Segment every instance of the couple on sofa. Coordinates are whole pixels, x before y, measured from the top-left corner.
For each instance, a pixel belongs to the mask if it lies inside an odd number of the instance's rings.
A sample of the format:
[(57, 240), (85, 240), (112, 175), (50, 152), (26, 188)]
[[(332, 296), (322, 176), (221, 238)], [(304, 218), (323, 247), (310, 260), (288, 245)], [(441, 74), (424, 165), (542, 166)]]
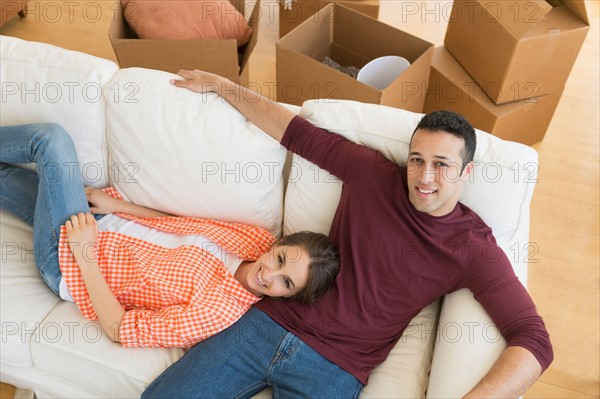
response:
[[(249, 397), (272, 384), (275, 396), (330, 397), (357, 397), (371, 370), (384, 360), (412, 318), (424, 307), (443, 294), (465, 287), (470, 288), (500, 329), (509, 344), (487, 376), (468, 394), (477, 397), (518, 396), (526, 390), (552, 361), (552, 350), (545, 327), (526, 291), (518, 281), (505, 254), (490, 260), (484, 251), (496, 245), (490, 228), (471, 210), (458, 202), (462, 186), (474, 166), (475, 131), (462, 117), (445, 111), (426, 115), (415, 129), (406, 168), (397, 166), (374, 151), (317, 128), (282, 107), (218, 76), (198, 71), (181, 71), (174, 85), (196, 91), (214, 90), (255, 124), (289, 149), (340, 178), (345, 183), (329, 237), (339, 246), (340, 269), (334, 285), (316, 302), (308, 303), (329, 288), (337, 271), (335, 250), (325, 238), (308, 233), (289, 243), (285, 238), (272, 247), (273, 238), (261, 229), (200, 219), (176, 218), (120, 201), (115, 191), (89, 190), (75, 207), (46, 166), (39, 180), (38, 204), (48, 195), (58, 209), (51, 214), (63, 221), (45, 222), (34, 210), (37, 184), (23, 185), (24, 175), (12, 178), (11, 190), (6, 190), (12, 174), (9, 165), (2, 164), (2, 205), (35, 226), (36, 262), (47, 284), (63, 297), (73, 297), (86, 317), (97, 317), (110, 337), (130, 346), (190, 346), (202, 340), (146, 388), (143, 397)], [(27, 127), (2, 128), (1, 162), (23, 162), (43, 159), (47, 149), (22, 140), (15, 145), (6, 144), (9, 130)], [(180, 251), (164, 247), (169, 233), (193, 234)], [(23, 160), (10, 159), (9, 154), (20, 146), (34, 158)], [(95, 213), (119, 212), (118, 216), (97, 221), (88, 211), (88, 200)], [(257, 303), (258, 295), (299, 297), (305, 301), (283, 301), (268, 297)], [(54, 152), (60, 164), (67, 145), (65, 139)], [(58, 254), (45, 250), (48, 240), (59, 241)], [(307, 241), (319, 241), (319, 254), (309, 253)], [(44, 262), (54, 262), (53, 272), (44, 271)], [(180, 332), (195, 329), (199, 334), (192, 338)], [(207, 310), (195, 306), (197, 300), (213, 307)], [(422, 248), (418, 253), (403, 251), (408, 246)], [(142, 230), (139, 237), (118, 232)], [(143, 272), (147, 284), (132, 278)], [(195, 283), (205, 280), (218, 281), (214, 286)], [(106, 224), (106, 231), (97, 233), (96, 224)], [(173, 303), (183, 299), (192, 310)], [(222, 247), (222, 252), (210, 253), (206, 248)], [(189, 264), (203, 263), (199, 272)], [(61, 230), (55, 227), (70, 218)], [(39, 179), (32, 171), (28, 179)], [(82, 194), (82, 182), (75, 185)], [(269, 291), (275, 283), (281, 289)], [(59, 257), (66, 260), (57, 268)], [(228, 331), (217, 333), (233, 323)]]

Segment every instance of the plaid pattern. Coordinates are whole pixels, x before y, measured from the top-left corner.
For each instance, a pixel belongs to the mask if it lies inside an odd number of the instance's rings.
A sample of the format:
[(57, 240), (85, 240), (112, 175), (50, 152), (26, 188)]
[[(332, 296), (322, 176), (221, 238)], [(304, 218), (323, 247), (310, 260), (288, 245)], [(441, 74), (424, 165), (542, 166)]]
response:
[[(96, 245), (88, 251), (95, 251), (98, 265), (110, 288), (126, 311), (121, 323), (120, 338), (123, 347), (189, 347), (225, 329), (236, 321), (259, 299), (244, 289), (221, 261), (210, 253), (196, 246), (185, 245), (175, 248), (165, 248), (139, 239), (114, 232), (99, 232)], [(226, 223), (206, 219), (186, 217), (165, 217), (139, 218), (128, 215), (117, 215), (166, 232), (206, 236), (229, 252), (236, 254), (242, 259), (254, 261), (267, 251), (275, 240), (269, 232), (260, 228), (236, 223)], [(65, 226), (61, 226), (59, 261), (63, 277), (75, 301), (84, 317), (91, 320), (97, 319), (77, 263), (69, 248)], [(106, 192), (115, 198), (121, 198), (114, 188), (107, 188)]]

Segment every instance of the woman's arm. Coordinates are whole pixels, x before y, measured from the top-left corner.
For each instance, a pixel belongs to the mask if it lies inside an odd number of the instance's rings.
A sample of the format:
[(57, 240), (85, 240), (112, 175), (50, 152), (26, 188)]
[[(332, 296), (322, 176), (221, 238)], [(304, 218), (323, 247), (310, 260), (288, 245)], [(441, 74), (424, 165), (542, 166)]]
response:
[(80, 269), (90, 299), (101, 324), (103, 330), (113, 342), (120, 342), (120, 327), (125, 311), (110, 289), (98, 266), (94, 251), (98, 231), (96, 221), (91, 213), (74, 215), (65, 223), (69, 245)]
[(90, 211), (95, 214), (123, 213), (138, 217), (154, 217), (171, 216), (173, 215), (156, 210), (131, 203), (122, 199), (113, 198), (102, 190), (90, 187), (86, 187), (86, 196), (90, 206)]

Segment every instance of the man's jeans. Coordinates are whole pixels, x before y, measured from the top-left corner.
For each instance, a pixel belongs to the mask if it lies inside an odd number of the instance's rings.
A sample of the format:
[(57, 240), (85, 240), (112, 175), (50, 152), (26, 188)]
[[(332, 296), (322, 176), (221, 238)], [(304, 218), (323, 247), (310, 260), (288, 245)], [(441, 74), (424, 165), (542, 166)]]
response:
[[(30, 124), (17, 126), (0, 126), (0, 207), (12, 213), (34, 228), (34, 247), (36, 264), (44, 281), (58, 295), (61, 276), (58, 260), (58, 250), (60, 227), (74, 214), (81, 212), (89, 212), (89, 209), (75, 149), (72, 139), (59, 124)], [(27, 170), (8, 163), (31, 163), (36, 162), (36, 171)]]
[(142, 398), (250, 398), (269, 385), (273, 387), (273, 398), (357, 398), (363, 385), (356, 378), (323, 357), (291, 333), (272, 320), (263, 312), (254, 307), (236, 323), (222, 332), (196, 345), (181, 359), (161, 374), (143, 393)]

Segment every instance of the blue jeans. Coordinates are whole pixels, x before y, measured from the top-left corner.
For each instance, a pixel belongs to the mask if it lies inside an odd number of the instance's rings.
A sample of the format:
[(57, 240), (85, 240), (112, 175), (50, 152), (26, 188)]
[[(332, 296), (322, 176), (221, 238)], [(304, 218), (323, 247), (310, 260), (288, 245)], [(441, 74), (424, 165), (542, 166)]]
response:
[(356, 378), (319, 354), (294, 335), (283, 328), (264, 313), (256, 308), (252, 308), (238, 322), (222, 332), (196, 345), (179, 360), (161, 374), (146, 390), (142, 395), (142, 399), (157, 398), (249, 398), (268, 386), (273, 387), (273, 398), (357, 398), (363, 385)]
[[(0, 127), (0, 207), (15, 215), (34, 228), (34, 248), (36, 264), (44, 281), (58, 295), (61, 276), (58, 259), (58, 250), (60, 227), (74, 214), (81, 212), (90, 212), (79, 167), (76, 151), (71, 137), (60, 125), (47, 123)], [(8, 163), (31, 163), (36, 162), (36, 171), (27, 170)]]

